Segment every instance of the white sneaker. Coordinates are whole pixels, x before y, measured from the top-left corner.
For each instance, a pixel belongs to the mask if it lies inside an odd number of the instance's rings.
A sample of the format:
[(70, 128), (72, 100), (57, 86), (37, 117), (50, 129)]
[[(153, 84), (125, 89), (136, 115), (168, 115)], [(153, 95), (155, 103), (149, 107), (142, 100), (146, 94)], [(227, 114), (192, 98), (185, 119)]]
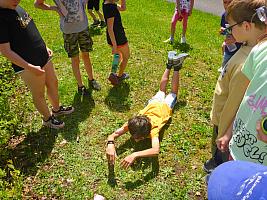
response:
[(169, 38), (166, 40), (162, 42), (167, 43), (173, 44), (174, 40), (174, 39), (170, 37), (171, 38)]
[(181, 37), (181, 43), (186, 43), (186, 38), (185, 37)]

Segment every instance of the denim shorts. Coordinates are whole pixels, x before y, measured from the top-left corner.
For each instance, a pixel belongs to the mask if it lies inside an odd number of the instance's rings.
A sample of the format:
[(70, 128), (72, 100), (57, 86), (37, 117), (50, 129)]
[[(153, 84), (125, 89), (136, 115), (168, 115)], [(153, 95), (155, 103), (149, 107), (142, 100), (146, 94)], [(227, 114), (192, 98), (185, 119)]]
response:
[(74, 33), (68, 34), (63, 33), (64, 43), (64, 47), (68, 55), (69, 58), (74, 57), (78, 55), (79, 54), (79, 50), (80, 48), (81, 52), (89, 52), (92, 50), (93, 42), (89, 32), (89, 28), (86, 29), (78, 33)]

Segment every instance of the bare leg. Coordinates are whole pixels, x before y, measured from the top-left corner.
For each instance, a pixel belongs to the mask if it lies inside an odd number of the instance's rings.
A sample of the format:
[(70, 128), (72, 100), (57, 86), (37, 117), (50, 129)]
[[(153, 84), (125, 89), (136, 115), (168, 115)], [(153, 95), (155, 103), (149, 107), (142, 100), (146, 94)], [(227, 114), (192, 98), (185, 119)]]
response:
[(170, 69), (165, 69), (165, 70), (162, 76), (160, 84), (160, 91), (164, 92), (165, 93), (166, 93), (166, 89), (169, 79)]
[(82, 58), (84, 63), (85, 69), (89, 78), (89, 80), (93, 80), (93, 71), (91, 61), (89, 55), (89, 53), (87, 52), (82, 52), (81, 55), (82, 53)]
[(89, 16), (90, 15), (93, 19), (95, 22), (97, 19), (95, 15), (92, 10), (93, 9), (88, 9)]
[(30, 90), (32, 95), (33, 101), (34, 104), (39, 113), (42, 115), (44, 120), (48, 120), (48, 119), (51, 115), (51, 114), (47, 105), (45, 97), (45, 81), (46, 75), (44, 74), (40, 76), (37, 76), (31, 72), (27, 70), (24, 70), (20, 75), (22, 79), (28, 87)]
[(171, 92), (177, 95), (178, 94), (179, 84), (179, 71), (174, 71), (173, 74), (172, 81), (172, 85)]
[(183, 26), (182, 33), (182, 37), (185, 37), (187, 28), (188, 16), (188, 14), (185, 14), (183, 20)]
[(101, 12), (99, 10), (95, 12), (98, 14), (98, 15), (101, 21), (104, 21), (104, 18)]
[(72, 67), (73, 73), (75, 77), (79, 87), (83, 86), (83, 83), (81, 77), (79, 65), (80, 63), (79, 55), (76, 56), (71, 58), (72, 63)]
[(121, 56), (119, 57), (121, 57), (121, 61), (119, 69), (118, 76), (121, 77), (127, 65), (129, 57), (130, 57), (130, 52), (129, 48), (128, 43), (122, 47), (121, 46), (118, 50)]
[(59, 109), (59, 102), (58, 85), (58, 81), (53, 65), (51, 61), (49, 61), (44, 68), (45, 72), (46, 72), (45, 83), (47, 90), (47, 92), (48, 98), (52, 106), (54, 111), (60, 110)]
[(176, 30), (176, 26), (177, 22), (180, 17), (179, 13), (177, 12), (179, 11), (175, 11), (175, 12), (172, 18), (171, 25), (171, 38), (174, 38), (175, 30)]

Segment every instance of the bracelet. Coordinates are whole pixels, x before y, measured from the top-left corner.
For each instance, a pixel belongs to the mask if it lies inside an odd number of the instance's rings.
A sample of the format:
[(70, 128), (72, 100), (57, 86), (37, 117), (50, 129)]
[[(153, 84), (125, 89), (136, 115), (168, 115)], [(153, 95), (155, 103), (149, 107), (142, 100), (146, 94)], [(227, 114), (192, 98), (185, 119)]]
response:
[(109, 140), (108, 142), (107, 140), (107, 145), (110, 144), (115, 144), (114, 141), (115, 140)]
[(261, 124), (261, 126), (263, 133), (267, 135), (267, 116), (266, 116), (262, 119)]

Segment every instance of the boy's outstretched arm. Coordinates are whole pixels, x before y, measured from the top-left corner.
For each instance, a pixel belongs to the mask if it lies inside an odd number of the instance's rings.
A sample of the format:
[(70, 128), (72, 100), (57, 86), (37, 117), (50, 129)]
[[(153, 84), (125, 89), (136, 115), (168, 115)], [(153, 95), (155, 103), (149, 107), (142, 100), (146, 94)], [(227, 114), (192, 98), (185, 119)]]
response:
[(157, 137), (155, 137), (151, 139), (152, 141), (152, 148), (141, 151), (135, 152), (128, 156), (123, 159), (121, 163), (121, 166), (127, 169), (135, 160), (136, 158), (143, 157), (150, 157), (157, 156), (159, 153), (160, 149), (159, 138)]
[(43, 10), (49, 10), (56, 11), (59, 15), (63, 15), (62, 14), (58, 8), (57, 6), (50, 5), (45, 3), (45, 0), (35, 0), (34, 5), (35, 7)]
[(122, 135), (128, 131), (128, 127), (125, 123), (121, 128), (118, 129), (110, 135), (109, 134), (107, 144), (106, 151), (106, 155), (109, 163), (114, 165), (115, 161), (116, 154), (115, 143), (116, 142), (114, 142), (116, 138)]

